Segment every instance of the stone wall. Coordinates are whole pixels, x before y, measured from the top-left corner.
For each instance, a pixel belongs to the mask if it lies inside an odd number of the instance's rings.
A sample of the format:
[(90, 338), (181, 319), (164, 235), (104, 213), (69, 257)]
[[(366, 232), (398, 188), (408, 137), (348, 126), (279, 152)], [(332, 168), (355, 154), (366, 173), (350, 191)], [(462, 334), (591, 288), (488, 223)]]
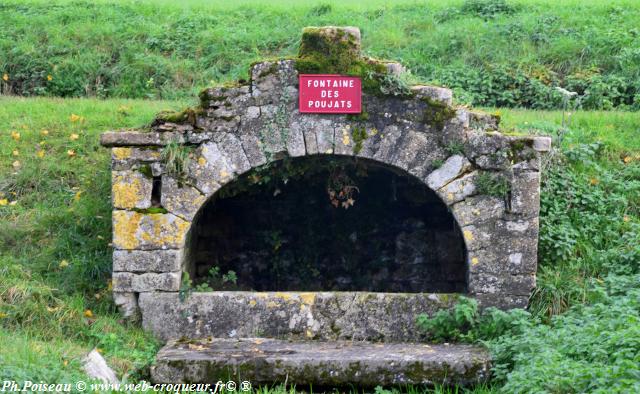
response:
[[(154, 328), (166, 317), (154, 304), (155, 294), (170, 292), (176, 301), (183, 271), (185, 243), (194, 218), (203, 205), (225, 185), (251, 170), (282, 159), (316, 155), (350, 156), (369, 159), (417, 178), (437, 194), (456, 219), (466, 245), (467, 293), (479, 300), (482, 306), (525, 307), (535, 283), (537, 252), (540, 169), (540, 153), (549, 149), (550, 138), (506, 135), (498, 130), (499, 117), (453, 106), (451, 90), (430, 86), (404, 86), (396, 75), (403, 70), (400, 65), (361, 57), (358, 29), (323, 28), (305, 30), (300, 56), (295, 59), (259, 62), (251, 67), (249, 81), (228, 86), (209, 88), (202, 92), (200, 106), (177, 113), (162, 113), (148, 128), (103, 133), (101, 143), (112, 148), (114, 258), (113, 287), (115, 299), (126, 315), (133, 316), (138, 312), (138, 297), (143, 298), (142, 311), (145, 327)], [(297, 111), (298, 73), (314, 71), (360, 75), (363, 79), (363, 112), (360, 116), (303, 114)], [(187, 160), (171, 160), (173, 155)]]

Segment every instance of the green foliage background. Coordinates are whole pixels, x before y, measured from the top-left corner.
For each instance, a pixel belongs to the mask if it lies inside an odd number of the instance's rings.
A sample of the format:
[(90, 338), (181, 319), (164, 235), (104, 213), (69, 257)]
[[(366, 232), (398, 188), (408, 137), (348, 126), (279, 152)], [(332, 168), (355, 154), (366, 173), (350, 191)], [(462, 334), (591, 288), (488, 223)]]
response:
[(209, 2), (194, 0), (179, 2), (139, 0), (129, 1), (5, 0), (0, 6), (0, 74), (8, 74), (9, 80), (1, 84), (5, 93), (70, 97), (113, 97), (171, 99), (190, 97), (213, 81), (218, 82), (247, 78), (247, 67), (253, 61), (268, 57), (295, 56), (302, 27), (317, 25), (354, 25), (362, 28), (364, 52), (371, 56), (401, 61), (421, 80), (451, 87), (460, 102), (493, 107), (560, 108), (562, 96), (553, 88), (558, 85), (579, 93), (582, 107), (586, 109), (640, 109), (640, 3), (632, 0), (604, 1), (499, 0), (395, 1), (260, 1)]

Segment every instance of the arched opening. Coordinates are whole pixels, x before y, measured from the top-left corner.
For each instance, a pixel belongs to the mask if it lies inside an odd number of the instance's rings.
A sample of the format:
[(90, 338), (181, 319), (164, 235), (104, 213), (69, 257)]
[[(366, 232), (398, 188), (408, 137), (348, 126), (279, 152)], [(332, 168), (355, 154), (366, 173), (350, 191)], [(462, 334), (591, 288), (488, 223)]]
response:
[(291, 291), (451, 292), (465, 292), (467, 272), (464, 241), (456, 221), (440, 198), (421, 181), (401, 170), (372, 160), (342, 156), (319, 155), (280, 160), (242, 175), (219, 190), (200, 210), (193, 222), (187, 241), (186, 268), (195, 283), (214, 290)]

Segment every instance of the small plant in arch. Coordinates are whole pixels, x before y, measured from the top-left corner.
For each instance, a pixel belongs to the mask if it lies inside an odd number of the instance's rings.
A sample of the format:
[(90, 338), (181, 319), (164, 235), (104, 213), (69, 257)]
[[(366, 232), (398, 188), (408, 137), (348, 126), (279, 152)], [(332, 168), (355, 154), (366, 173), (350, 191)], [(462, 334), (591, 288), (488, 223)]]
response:
[(493, 174), (489, 172), (481, 172), (476, 179), (476, 189), (481, 194), (497, 197), (507, 197), (511, 190), (511, 186), (509, 181), (503, 174)]
[(185, 180), (188, 175), (188, 169), (190, 161), (190, 150), (187, 146), (180, 144), (175, 141), (171, 141), (161, 150), (161, 158), (165, 166), (167, 173), (175, 177), (180, 180)]

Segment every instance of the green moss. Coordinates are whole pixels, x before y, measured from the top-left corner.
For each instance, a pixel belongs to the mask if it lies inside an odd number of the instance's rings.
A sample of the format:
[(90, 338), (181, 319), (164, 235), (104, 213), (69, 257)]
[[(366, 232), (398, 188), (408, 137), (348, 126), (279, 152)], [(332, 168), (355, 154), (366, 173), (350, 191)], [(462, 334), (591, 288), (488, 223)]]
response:
[(294, 66), (300, 74), (335, 74), (360, 77), (362, 82), (362, 91), (378, 95), (382, 94), (381, 88), (384, 78), (388, 73), (386, 65), (382, 62), (371, 59), (365, 59), (360, 56), (359, 48), (352, 35), (338, 29), (336, 35), (331, 37), (323, 33), (323, 29), (314, 27), (304, 29), (298, 57)]
[(187, 108), (182, 111), (164, 111), (159, 113), (156, 117), (157, 121), (174, 123), (181, 124), (190, 124), (194, 125), (196, 121), (196, 117), (203, 112), (202, 108)]
[(369, 114), (364, 108), (364, 104), (362, 104), (362, 111), (358, 114), (349, 114), (347, 115), (347, 119), (354, 121), (365, 121), (369, 119)]
[(148, 178), (152, 178), (153, 176), (151, 167), (147, 164), (143, 165), (137, 170), (141, 173), (146, 177)]
[(430, 125), (435, 126), (438, 130), (442, 130), (444, 128), (444, 124), (449, 120), (455, 117), (456, 112), (454, 108), (440, 101), (434, 100), (430, 98), (423, 98), (422, 101), (426, 103), (426, 107), (424, 113), (424, 122)]
[(139, 213), (146, 214), (164, 214), (168, 213), (167, 209), (166, 209), (162, 207), (150, 207), (152, 208), (140, 209), (134, 209), (134, 211)]
[(360, 153), (363, 147), (363, 143), (368, 137), (368, 135), (365, 128), (358, 126), (353, 127), (351, 132), (354, 143), (353, 149), (353, 153), (356, 154)]

